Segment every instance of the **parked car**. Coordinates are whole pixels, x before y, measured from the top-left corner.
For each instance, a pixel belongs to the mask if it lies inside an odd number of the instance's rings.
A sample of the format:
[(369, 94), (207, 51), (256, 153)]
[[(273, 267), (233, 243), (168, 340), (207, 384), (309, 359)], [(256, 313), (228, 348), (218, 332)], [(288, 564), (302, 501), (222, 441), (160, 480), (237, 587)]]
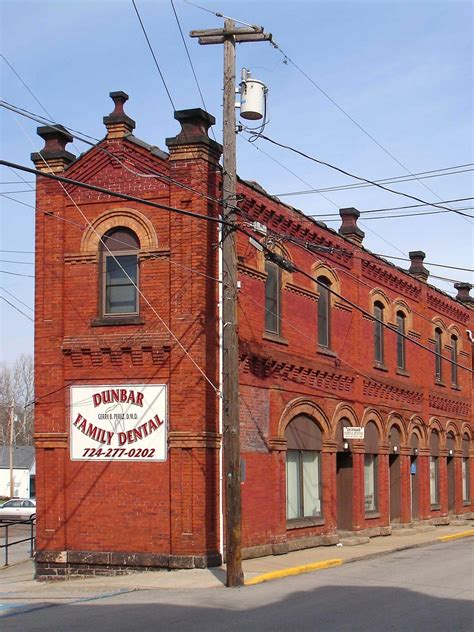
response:
[(0, 507), (0, 521), (25, 520), (29, 520), (33, 521), (36, 517), (36, 503), (35, 499), (13, 499), (6, 502)]

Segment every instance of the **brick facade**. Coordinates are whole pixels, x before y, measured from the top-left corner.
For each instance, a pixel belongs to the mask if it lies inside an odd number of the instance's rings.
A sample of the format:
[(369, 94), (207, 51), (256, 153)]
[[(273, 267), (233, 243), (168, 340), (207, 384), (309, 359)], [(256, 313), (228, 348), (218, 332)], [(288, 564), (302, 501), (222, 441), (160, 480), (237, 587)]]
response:
[[(38, 177), (36, 227), (36, 425), (38, 518), (37, 529), (37, 573), (44, 577), (162, 567), (200, 567), (219, 564), (221, 557), (219, 401), (213, 386), (219, 387), (218, 338), (218, 225)], [(458, 367), (458, 385), (451, 384), (449, 362), (443, 359), (443, 377), (435, 383), (435, 356), (406, 340), (406, 369), (397, 371), (396, 333), (384, 329), (384, 365), (374, 363), (373, 341), (374, 321), (337, 296), (330, 295), (330, 346), (318, 346), (318, 284), (295, 272), (281, 271), (281, 333), (265, 333), (265, 258), (239, 233), (239, 318), (241, 439), (245, 478), (242, 484), (244, 555), (258, 555), (338, 542), (338, 478), (344, 452), (350, 455), (350, 530), (374, 535), (389, 534), (391, 527), (412, 523), (412, 495), (417, 497), (416, 520), (445, 523), (454, 516), (471, 515), (474, 490), (474, 464), (470, 470), (470, 500), (463, 499), (463, 464), (467, 449), (473, 462), (472, 373)], [(335, 291), (371, 314), (376, 301), (383, 305), (386, 322), (396, 329), (397, 312), (403, 311), (408, 338), (434, 350), (436, 327), (441, 331), (443, 356), (450, 358), (452, 335), (458, 339), (458, 363), (472, 370), (472, 345), (466, 330), (474, 329), (474, 312), (467, 292), (457, 301), (424, 281), (413, 262), (410, 274), (365, 250), (350, 208), (341, 235), (272, 198), (254, 183), (239, 182), (241, 216), (248, 224), (256, 220), (274, 232), (275, 249), (314, 277), (326, 277)], [(116, 108), (105, 120), (107, 137), (77, 160), (64, 149), (70, 139), (65, 131), (39, 128), (46, 147), (32, 158), (40, 171), (51, 167), (58, 174), (154, 202), (215, 217), (219, 215), (221, 147), (206, 135), (213, 118), (198, 109), (175, 113), (182, 128), (177, 136), (167, 140), (168, 154), (133, 137), (134, 122), (123, 113), (124, 93), (112, 93)], [(69, 386), (83, 384), (147, 384), (168, 384), (168, 458), (164, 463), (71, 461), (69, 450)], [(286, 427), (298, 416), (311, 419), (322, 433), (320, 454), (321, 516), (286, 521)], [(104, 318), (101, 312), (99, 243), (106, 231), (119, 226), (132, 230), (139, 242), (139, 314), (133, 318)], [(341, 423), (359, 427), (373, 421), (378, 431), (377, 510), (367, 514), (364, 509), (364, 441), (353, 441), (343, 449)], [(439, 503), (430, 503), (430, 430), (439, 431)], [(300, 242), (333, 248), (332, 252), (312, 252), (288, 241), (290, 236)], [(417, 492), (410, 487), (416, 477)], [(416, 475), (410, 472), (416, 459)]]

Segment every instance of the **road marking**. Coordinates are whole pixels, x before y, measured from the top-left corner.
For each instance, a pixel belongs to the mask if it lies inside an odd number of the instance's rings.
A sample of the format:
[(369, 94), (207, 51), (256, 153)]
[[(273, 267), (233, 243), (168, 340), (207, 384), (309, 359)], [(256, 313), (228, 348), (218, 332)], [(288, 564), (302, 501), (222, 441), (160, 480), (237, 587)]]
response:
[(470, 537), (474, 536), (474, 530), (469, 530), (450, 535), (442, 536), (439, 537), (438, 540), (443, 541), (447, 541)]
[(292, 567), (266, 573), (250, 578), (243, 583), (247, 586), (254, 585), (268, 581), (285, 577), (292, 576), (333, 567), (343, 564), (343, 559), (331, 559), (325, 561), (312, 563), (300, 566)]

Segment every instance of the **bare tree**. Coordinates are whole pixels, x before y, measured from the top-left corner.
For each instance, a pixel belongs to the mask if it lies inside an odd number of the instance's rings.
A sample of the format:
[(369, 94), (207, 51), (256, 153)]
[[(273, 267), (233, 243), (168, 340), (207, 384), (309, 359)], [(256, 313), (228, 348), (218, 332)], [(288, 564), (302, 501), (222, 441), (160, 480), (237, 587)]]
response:
[(4, 364), (0, 364), (0, 444), (5, 445), (9, 443), (9, 407), (13, 398), (15, 405), (14, 444), (19, 445), (33, 445), (33, 437), (34, 407), (30, 404), (34, 397), (34, 370), (33, 359), (31, 355), (22, 354), (11, 367)]

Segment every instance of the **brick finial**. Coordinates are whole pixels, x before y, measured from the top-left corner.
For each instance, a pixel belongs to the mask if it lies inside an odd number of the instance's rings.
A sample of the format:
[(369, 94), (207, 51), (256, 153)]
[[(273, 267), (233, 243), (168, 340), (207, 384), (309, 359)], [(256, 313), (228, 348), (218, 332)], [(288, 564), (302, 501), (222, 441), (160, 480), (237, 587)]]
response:
[(103, 117), (103, 121), (108, 131), (107, 136), (108, 139), (113, 139), (122, 138), (131, 133), (135, 129), (136, 125), (135, 121), (124, 112), (124, 104), (130, 98), (124, 91), (116, 91), (108, 93), (114, 103), (114, 110), (107, 116)]
[(194, 108), (185, 110), (175, 111), (174, 117), (181, 125), (181, 130), (177, 136), (166, 139), (166, 143), (170, 151), (170, 158), (176, 160), (196, 157), (204, 152), (207, 158), (212, 158), (214, 162), (218, 162), (223, 149), (220, 144), (209, 138), (208, 133), (209, 128), (215, 124), (215, 117), (200, 108)]
[(473, 285), (467, 282), (459, 282), (454, 284), (454, 288), (457, 289), (457, 294), (456, 299), (462, 302), (467, 304), (474, 305), (474, 297), (470, 296), (470, 291), (473, 287)]
[(426, 256), (426, 254), (422, 251), (409, 251), (409, 256), (411, 263), (409, 270), (408, 270), (410, 274), (422, 281), (426, 281), (429, 276), (429, 270), (424, 267), (423, 262)]
[(37, 133), (45, 142), (44, 148), (39, 152), (32, 153), (31, 158), (37, 169), (43, 171), (62, 172), (76, 159), (75, 155), (66, 150), (66, 145), (73, 141), (73, 137), (62, 124), (52, 126), (42, 126), (37, 128)]
[(338, 210), (342, 221), (341, 227), (339, 229), (338, 233), (358, 245), (362, 243), (365, 233), (357, 226), (357, 220), (360, 216), (360, 212), (356, 208), (351, 207), (347, 208), (342, 208)]

